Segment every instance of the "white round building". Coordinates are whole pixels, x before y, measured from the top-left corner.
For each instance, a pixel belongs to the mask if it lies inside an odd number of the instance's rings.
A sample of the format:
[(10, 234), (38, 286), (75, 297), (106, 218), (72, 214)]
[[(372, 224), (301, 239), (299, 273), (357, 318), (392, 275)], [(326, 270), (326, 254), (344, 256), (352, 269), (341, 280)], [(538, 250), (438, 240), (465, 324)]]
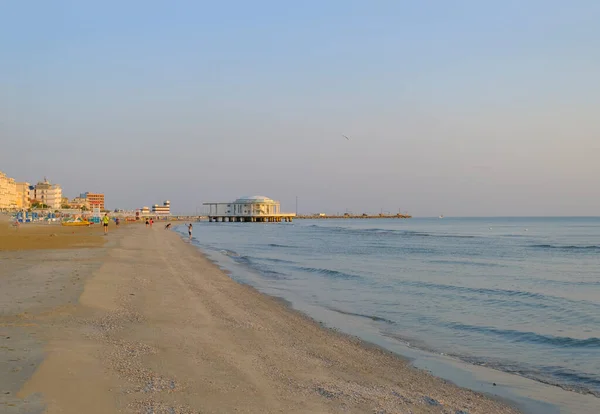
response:
[(208, 210), (206, 214), (210, 221), (257, 222), (270, 222), (291, 221), (295, 214), (287, 213), (281, 213), (280, 208), (280, 203), (268, 197), (259, 195), (253, 196), (243, 196), (232, 202), (202, 203), (203, 205), (208, 206)]

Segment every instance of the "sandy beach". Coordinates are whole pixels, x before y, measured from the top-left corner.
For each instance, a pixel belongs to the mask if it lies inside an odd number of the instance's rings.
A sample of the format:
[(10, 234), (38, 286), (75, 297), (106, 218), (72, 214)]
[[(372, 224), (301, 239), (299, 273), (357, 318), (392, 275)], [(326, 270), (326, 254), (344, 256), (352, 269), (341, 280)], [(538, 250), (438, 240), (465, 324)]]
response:
[(10, 414), (39, 413), (276, 413), (516, 413), (513, 407), (452, 384), (417, 369), (395, 355), (333, 331), (287, 307), (284, 303), (233, 281), (191, 245), (158, 223), (151, 229), (135, 224), (112, 230), (105, 238), (100, 227), (69, 229), (51, 225), (23, 226), (17, 230), (2, 224), (0, 259), (2, 265), (0, 299), (0, 368), (5, 375), (0, 377), (0, 412)]

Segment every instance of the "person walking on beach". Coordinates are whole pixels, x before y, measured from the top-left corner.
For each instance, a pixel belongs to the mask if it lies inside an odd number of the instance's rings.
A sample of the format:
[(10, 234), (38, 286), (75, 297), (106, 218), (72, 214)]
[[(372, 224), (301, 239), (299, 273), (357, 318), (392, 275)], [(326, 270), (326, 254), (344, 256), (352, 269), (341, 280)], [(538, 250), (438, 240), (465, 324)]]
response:
[(188, 226), (188, 232), (190, 241), (192, 237), (192, 231), (193, 227), (191, 222)]
[(149, 225), (149, 220), (150, 219), (146, 218), (145, 225), (147, 228)]
[(105, 215), (102, 219), (102, 220), (104, 231), (105, 236), (108, 232), (108, 226), (110, 219), (107, 213), (105, 213)]

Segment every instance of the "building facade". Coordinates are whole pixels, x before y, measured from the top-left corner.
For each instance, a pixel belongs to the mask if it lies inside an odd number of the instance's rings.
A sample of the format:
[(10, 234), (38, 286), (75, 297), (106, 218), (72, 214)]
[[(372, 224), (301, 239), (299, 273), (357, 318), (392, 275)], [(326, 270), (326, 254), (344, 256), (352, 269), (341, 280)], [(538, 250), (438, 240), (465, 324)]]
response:
[(0, 171), (0, 210), (13, 210), (17, 208), (17, 189), (15, 181), (13, 178), (7, 176), (7, 175)]
[(45, 178), (43, 182), (38, 182), (35, 187), (34, 192), (34, 200), (39, 203), (47, 205), (50, 209), (60, 209), (62, 200), (62, 190), (60, 186), (56, 184), (52, 184)]
[(71, 208), (80, 209), (84, 209), (84, 208), (89, 211), (90, 207), (88, 200), (85, 198), (80, 197), (76, 197), (72, 199), (68, 203)]
[(210, 221), (248, 221), (252, 222), (279, 221), (290, 221), (296, 215), (292, 213), (281, 213), (279, 202), (264, 196), (248, 196), (239, 198), (232, 202), (203, 203), (206, 208), (205, 214), (208, 216)]
[(167, 216), (171, 214), (170, 211), (170, 201), (166, 200), (167, 201), (164, 201), (162, 206), (157, 204), (153, 205), (152, 208), (152, 214), (158, 216)]
[(29, 209), (31, 205), (32, 191), (32, 186), (27, 182), (17, 182), (16, 185), (17, 198), (16, 203), (17, 205), (17, 209), (21, 210), (25, 209)]
[(84, 198), (86, 199), (88, 203), (90, 208), (100, 208), (101, 211), (106, 209), (105, 208), (105, 197), (103, 193), (93, 193), (87, 192), (80, 195), (80, 198)]

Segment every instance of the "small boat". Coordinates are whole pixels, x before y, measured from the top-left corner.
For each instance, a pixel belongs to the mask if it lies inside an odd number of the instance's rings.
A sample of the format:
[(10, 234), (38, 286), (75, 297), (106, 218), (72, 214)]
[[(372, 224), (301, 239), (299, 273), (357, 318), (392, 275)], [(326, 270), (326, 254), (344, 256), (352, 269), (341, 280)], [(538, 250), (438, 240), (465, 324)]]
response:
[(76, 220), (63, 221), (61, 224), (64, 226), (90, 226), (92, 223), (86, 220), (80, 219), (74, 219)]
[(444, 218), (444, 215), (440, 215), (439, 218), (442, 219)]

